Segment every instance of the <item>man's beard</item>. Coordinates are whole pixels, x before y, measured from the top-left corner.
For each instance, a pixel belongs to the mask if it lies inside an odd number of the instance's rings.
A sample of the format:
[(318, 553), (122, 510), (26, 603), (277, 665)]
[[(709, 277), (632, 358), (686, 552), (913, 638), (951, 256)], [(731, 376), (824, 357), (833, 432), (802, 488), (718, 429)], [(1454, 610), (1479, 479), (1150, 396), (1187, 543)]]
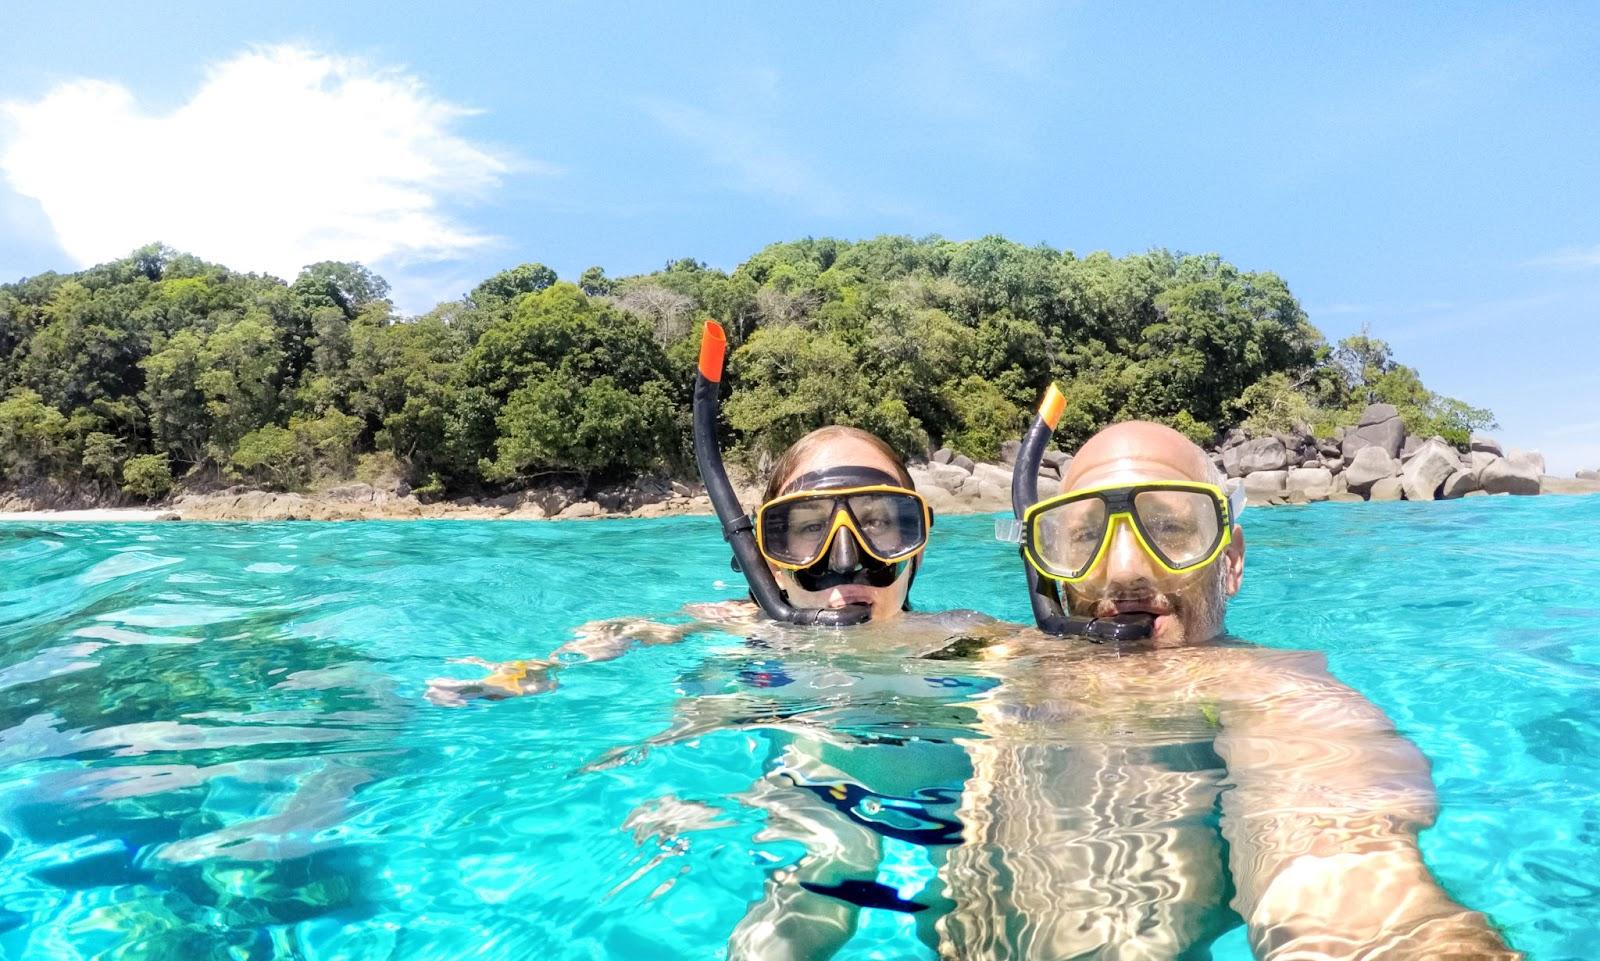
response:
[(1177, 633), (1153, 639), (1164, 646), (1209, 641), (1222, 634), (1227, 599), (1225, 566), (1219, 559), (1170, 592), (1159, 591), (1147, 580), (1108, 582), (1101, 585), (1095, 593), (1085, 594), (1066, 584), (1065, 596), (1070, 613), (1096, 617), (1098, 604), (1105, 599), (1150, 598), (1158, 606), (1168, 609), (1178, 625)]

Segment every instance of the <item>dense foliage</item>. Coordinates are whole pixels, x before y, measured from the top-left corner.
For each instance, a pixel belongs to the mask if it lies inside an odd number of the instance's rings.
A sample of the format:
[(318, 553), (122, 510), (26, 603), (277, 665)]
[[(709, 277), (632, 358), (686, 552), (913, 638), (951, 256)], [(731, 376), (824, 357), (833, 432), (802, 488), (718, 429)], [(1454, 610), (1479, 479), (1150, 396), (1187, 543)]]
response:
[(12, 487), (45, 482), (101, 495), (161, 496), (186, 477), (290, 488), (335, 478), (397, 471), (424, 492), (466, 491), (562, 472), (592, 478), (689, 469), (688, 390), (701, 318), (721, 320), (734, 344), (726, 412), (731, 439), (747, 456), (771, 455), (817, 425), (838, 421), (871, 429), (908, 454), (946, 443), (981, 459), (1018, 434), (1047, 382), (1060, 382), (1070, 402), (1058, 436), (1069, 447), (1110, 421), (1140, 416), (1169, 423), (1202, 442), (1240, 420), (1258, 430), (1338, 427), (1374, 399), (1398, 404), (1413, 431), (1459, 437), (1491, 420), (1489, 413), (1434, 394), (1366, 332), (1330, 348), (1276, 274), (1242, 272), (1216, 256), (1074, 254), (990, 237), (968, 242), (887, 236), (855, 243), (823, 238), (771, 245), (728, 274), (685, 259), (652, 274), (612, 279), (596, 266), (567, 284), (541, 264), (524, 264), (487, 279), (466, 296), (413, 319), (396, 316), (384, 281), (357, 264), (318, 263), (293, 281), (235, 272), (156, 245), (71, 276), (49, 273), (0, 287), (0, 483)]

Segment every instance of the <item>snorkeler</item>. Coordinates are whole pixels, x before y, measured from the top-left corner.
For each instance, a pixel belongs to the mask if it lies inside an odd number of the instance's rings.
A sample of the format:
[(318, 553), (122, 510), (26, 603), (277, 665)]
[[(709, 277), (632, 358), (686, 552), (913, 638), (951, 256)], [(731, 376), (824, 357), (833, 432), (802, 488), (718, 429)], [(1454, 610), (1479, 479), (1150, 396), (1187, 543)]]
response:
[[(673, 727), (636, 749), (681, 742), (713, 731), (741, 728), (760, 734), (770, 748), (764, 773), (740, 799), (767, 816), (757, 843), (799, 842), (806, 853), (769, 873), (764, 890), (729, 936), (730, 958), (827, 958), (853, 936), (863, 907), (907, 914), (926, 943), (936, 943), (935, 921), (951, 907), (936, 883), (943, 852), (961, 841), (961, 827), (954, 814), (970, 770), (958, 738), (968, 728), (951, 720), (966, 710), (951, 699), (983, 687), (946, 653), (964, 644), (982, 647), (1013, 629), (973, 611), (903, 617), (934, 517), (899, 456), (875, 435), (849, 426), (823, 427), (797, 441), (776, 461), (757, 509), (745, 514), (726, 479), (715, 443), (716, 387), (721, 375), (721, 330), (709, 324), (696, 390), (696, 450), (703, 476), (752, 601), (686, 606), (690, 623), (669, 625), (637, 618), (591, 623), (547, 659), (483, 665), (492, 672), (480, 681), (436, 680), (429, 685), (429, 699), (447, 705), (549, 691), (569, 666), (617, 658), (634, 646), (673, 643), (698, 634), (743, 637), (732, 658), (737, 685), (731, 693), (711, 665), (712, 680), (680, 677), (679, 686), (702, 694), (682, 699)], [(887, 843), (915, 845), (928, 861), (930, 882), (911, 898), (877, 881)], [(804, 630), (790, 625), (849, 627), (848, 631)], [(865, 659), (875, 656), (893, 671), (875, 671)]]
[[(1485, 917), (1454, 902), (1431, 875), (1418, 850), (1417, 833), (1432, 823), (1437, 808), (1427, 760), (1374, 704), (1331, 677), (1320, 654), (1253, 647), (1224, 635), (1224, 610), (1243, 582), (1245, 542), (1236, 500), (1201, 449), (1169, 427), (1136, 421), (1104, 429), (1081, 447), (1063, 479), (1061, 493), (1040, 500), (1023, 488), (1016, 497), (1035, 616), (1045, 636), (1020, 636), (987, 652), (1003, 679), (979, 707), (984, 735), (972, 745), (973, 780), (960, 814), (967, 842), (948, 857), (945, 880), (958, 905), (941, 923), (950, 956), (1188, 958), (1236, 921), (1217, 913), (1219, 893), (1232, 883), (1231, 903), (1258, 959), (1516, 959)], [(1024, 449), (1015, 474), (1026, 488), (1042, 443)], [(1084, 627), (1107, 619), (1141, 637), (1106, 637)], [(1045, 403), (1043, 440), (1060, 409)]]

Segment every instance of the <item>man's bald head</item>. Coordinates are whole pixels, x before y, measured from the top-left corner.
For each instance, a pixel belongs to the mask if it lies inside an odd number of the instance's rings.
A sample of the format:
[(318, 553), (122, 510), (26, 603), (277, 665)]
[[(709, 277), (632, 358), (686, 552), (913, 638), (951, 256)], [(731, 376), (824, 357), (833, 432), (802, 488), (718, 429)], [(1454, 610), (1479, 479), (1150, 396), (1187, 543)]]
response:
[(1214, 467), (1203, 450), (1179, 432), (1165, 425), (1144, 421), (1129, 421), (1107, 427), (1090, 438), (1074, 456), (1062, 484), (1063, 490), (1123, 482), (1130, 483), (1154, 480), (1214, 481)]

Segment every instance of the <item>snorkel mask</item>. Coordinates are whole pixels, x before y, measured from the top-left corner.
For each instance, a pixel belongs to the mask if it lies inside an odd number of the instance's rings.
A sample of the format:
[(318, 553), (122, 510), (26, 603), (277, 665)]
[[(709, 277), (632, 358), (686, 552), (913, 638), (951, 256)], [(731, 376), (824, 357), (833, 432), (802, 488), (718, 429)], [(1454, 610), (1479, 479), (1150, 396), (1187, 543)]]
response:
[[(791, 486), (797, 490), (762, 505), (754, 518), (744, 513), (728, 479), (716, 438), (720, 385), (726, 354), (726, 335), (719, 323), (707, 321), (704, 326), (693, 400), (693, 435), (697, 467), (734, 556), (734, 566), (745, 576), (752, 598), (770, 619), (804, 625), (844, 626), (862, 623), (871, 617), (871, 605), (858, 603), (832, 609), (800, 608), (790, 604), (767, 564), (793, 571), (804, 590), (825, 590), (842, 583), (858, 583), (864, 571), (870, 585), (887, 587), (924, 547), (931, 516), (923, 499), (888, 475), (869, 470), (833, 470), (800, 477)], [(848, 579), (829, 583), (830, 574)], [(889, 578), (879, 585), (873, 579)]]
[(1232, 526), (1243, 506), (1242, 488), (1227, 493), (1213, 484), (1175, 480), (1076, 489), (1039, 501), (1036, 484), (1045, 448), (1065, 407), (1065, 399), (1052, 384), (1019, 450), (1012, 483), (1013, 521), (997, 524), (997, 537), (1021, 544), (1032, 609), (1039, 628), (1048, 634), (1084, 636), (1097, 643), (1107, 640), (1141, 640), (1152, 636), (1154, 616), (1139, 612), (1100, 618), (1065, 614), (1056, 582), (1076, 585), (1087, 580), (1105, 558), (1120, 525), (1125, 523), (1161, 575), (1183, 579), (1215, 562), (1231, 541)]
[(901, 576), (906, 565), (924, 550), (933, 515), (924, 498), (891, 475), (873, 468), (843, 466), (807, 473), (788, 483), (787, 492), (761, 505), (755, 516), (755, 534), (762, 556), (772, 565), (792, 572), (800, 588), (816, 594), (849, 583), (885, 589)]

